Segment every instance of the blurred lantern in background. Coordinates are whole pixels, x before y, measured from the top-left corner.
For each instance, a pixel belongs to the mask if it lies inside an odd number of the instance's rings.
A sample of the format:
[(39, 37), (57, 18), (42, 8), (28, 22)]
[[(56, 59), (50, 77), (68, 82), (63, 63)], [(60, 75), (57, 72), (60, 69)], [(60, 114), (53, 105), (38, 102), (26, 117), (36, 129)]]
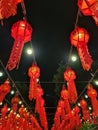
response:
[(77, 48), (78, 54), (79, 56), (84, 70), (89, 71), (91, 67), (92, 63), (92, 59), (89, 53), (88, 49), (87, 44), (89, 40), (89, 35), (87, 31), (86, 30), (86, 29), (78, 27), (74, 30), (73, 30), (70, 36), (70, 38), (71, 44)]
[(80, 102), (80, 104), (82, 109), (83, 119), (82, 117), (83, 121), (91, 121), (90, 116), (89, 110), (87, 108), (87, 104), (86, 100), (82, 99)]
[(18, 96), (17, 92), (14, 97), (13, 97), (11, 101), (12, 105), (12, 108), (13, 112), (16, 112), (18, 108), (18, 106), (20, 99)]
[(93, 85), (88, 85), (88, 89), (87, 92), (88, 96), (91, 100), (92, 105), (93, 109), (93, 111), (97, 117), (98, 115), (98, 104), (97, 95), (97, 91), (91, 86)]
[(7, 94), (10, 92), (10, 88), (11, 89), (9, 80), (7, 80), (2, 84), (0, 86), (0, 102), (2, 102)]

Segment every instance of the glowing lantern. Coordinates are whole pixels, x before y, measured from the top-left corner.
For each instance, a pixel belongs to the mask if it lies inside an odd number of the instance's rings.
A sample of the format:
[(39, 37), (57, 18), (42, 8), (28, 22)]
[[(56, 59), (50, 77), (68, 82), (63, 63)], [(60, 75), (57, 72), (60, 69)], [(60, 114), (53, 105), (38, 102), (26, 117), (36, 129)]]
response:
[(6, 104), (5, 104), (1, 110), (2, 114), (2, 117), (5, 117), (7, 112), (8, 112), (8, 108)]
[(77, 95), (76, 86), (74, 80), (76, 79), (76, 75), (74, 71), (70, 68), (67, 68), (65, 72), (64, 73), (64, 78), (67, 82), (68, 88), (69, 102), (71, 103), (75, 103), (77, 99)]
[(35, 113), (36, 111), (39, 115), (40, 120), (42, 127), (43, 125), (44, 130), (48, 130), (48, 126), (46, 114), (45, 107), (44, 108), (45, 101), (42, 96), (43, 96), (44, 93), (42, 88), (39, 86), (37, 88), (36, 103), (35, 108)]
[(73, 30), (70, 36), (70, 40), (72, 45), (76, 47), (77, 47), (77, 49), (81, 62), (84, 69), (85, 70), (89, 71), (89, 70), (91, 67), (92, 63), (92, 59), (88, 51), (87, 44), (89, 39), (89, 35), (87, 31), (83, 28), (78, 27), (74, 30)]
[(88, 87), (87, 93), (89, 97), (91, 100), (92, 105), (93, 109), (93, 111), (97, 117), (98, 115), (98, 106), (97, 93), (95, 89), (90, 85)]
[(33, 98), (36, 99), (37, 85), (38, 87), (37, 80), (39, 78), (40, 74), (40, 68), (35, 64), (31, 64), (33, 65), (29, 68), (28, 73), (29, 78), (30, 76), (30, 80), (29, 93), (29, 100), (32, 100)]
[(81, 124), (82, 126), (82, 121), (80, 120), (79, 111), (80, 113), (80, 108), (77, 106), (76, 105), (73, 109), (73, 110), (75, 114), (75, 125), (77, 130), (80, 130)]
[(11, 89), (9, 80), (7, 80), (1, 85), (0, 86), (0, 102), (2, 102), (5, 97), (10, 91), (10, 89)]
[(15, 111), (16, 113), (17, 109), (20, 99), (18, 96), (17, 92), (16, 94), (12, 99), (11, 101), (12, 105), (12, 109), (14, 113)]
[(64, 101), (64, 105), (65, 113), (68, 114), (71, 110), (70, 105), (68, 100), (69, 96), (68, 92), (64, 86), (61, 91), (61, 97)]
[(82, 109), (83, 117), (84, 121), (85, 121), (89, 120), (90, 122), (90, 114), (88, 110), (87, 109), (87, 103), (83, 98), (80, 102), (80, 104)]
[(79, 9), (80, 7), (81, 12), (86, 16), (92, 16), (98, 26), (98, 0), (78, 0), (78, 4), (77, 2)]
[(22, 20), (20, 21), (19, 21), (13, 24), (11, 32), (12, 36), (15, 40), (12, 50), (10, 56), (9, 60), (7, 64), (7, 68), (10, 70), (14, 69), (19, 63), (22, 52), (23, 47), (25, 42), (27, 42), (31, 40), (32, 30), (31, 26), (29, 24), (26, 20)]

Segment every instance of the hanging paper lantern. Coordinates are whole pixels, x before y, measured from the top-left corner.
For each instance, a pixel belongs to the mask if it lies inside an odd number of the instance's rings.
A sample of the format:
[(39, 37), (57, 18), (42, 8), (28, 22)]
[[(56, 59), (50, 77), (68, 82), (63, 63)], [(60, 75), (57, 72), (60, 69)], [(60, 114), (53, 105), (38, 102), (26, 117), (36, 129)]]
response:
[(29, 67), (28, 74), (29, 78), (30, 76), (30, 80), (29, 93), (29, 100), (32, 100), (33, 98), (36, 99), (37, 87), (38, 87), (37, 80), (39, 78), (40, 74), (40, 69), (34, 62), (30, 68)]
[(91, 119), (90, 118), (90, 114), (88, 110), (87, 109), (87, 103), (83, 98), (80, 102), (81, 108), (82, 108), (83, 118), (84, 121), (90, 121)]
[(79, 111), (80, 113), (80, 108), (77, 106), (76, 105), (73, 109), (75, 116), (75, 126), (76, 130), (80, 130), (82, 123), (81, 119), (80, 121)]
[(5, 117), (8, 111), (8, 108), (6, 104), (5, 104), (1, 110), (2, 116), (4, 116)]
[(1, 85), (0, 86), (0, 102), (2, 102), (7, 94), (10, 92), (10, 88), (11, 89), (9, 80), (7, 80)]
[(17, 110), (20, 99), (18, 96), (17, 92), (14, 97), (13, 97), (11, 101), (12, 104), (12, 108), (13, 112), (16, 112)]
[(77, 99), (77, 95), (76, 86), (74, 80), (76, 79), (76, 75), (74, 71), (70, 68), (67, 68), (65, 72), (64, 73), (64, 78), (67, 82), (68, 88), (69, 102), (71, 103), (75, 103)]
[(77, 47), (78, 54), (79, 56), (84, 70), (89, 71), (89, 70), (91, 67), (92, 63), (92, 59), (88, 51), (87, 44), (89, 39), (89, 35), (87, 31), (83, 28), (78, 27), (74, 30), (73, 30), (70, 36), (70, 40), (72, 45), (76, 47)]
[(63, 85), (61, 92), (61, 97), (64, 101), (64, 105), (65, 113), (68, 114), (71, 110), (70, 105), (68, 100), (69, 96), (68, 92), (64, 86)]
[(97, 117), (98, 115), (98, 104), (97, 95), (97, 91), (90, 85), (88, 85), (88, 88), (87, 93), (89, 97), (91, 100), (92, 105), (93, 109), (93, 111)]
[(42, 88), (39, 86), (37, 88), (37, 95), (36, 99), (35, 112), (39, 114), (40, 121), (42, 126), (44, 129), (44, 130), (48, 130), (48, 126), (46, 114), (45, 107), (44, 108), (45, 101), (42, 96), (43, 96), (44, 93)]
[(28, 22), (25, 20), (21, 20), (13, 24), (11, 32), (13, 32), (11, 34), (12, 36), (15, 40), (12, 50), (10, 56), (9, 60), (7, 64), (8, 71), (9, 70), (11, 70), (15, 68), (19, 63), (22, 52), (23, 47), (25, 42), (27, 42), (31, 40), (32, 33), (32, 29)]
[(86, 16), (92, 16), (98, 26), (98, 0), (78, 0), (78, 4), (77, 2), (79, 9), (80, 7), (81, 12)]

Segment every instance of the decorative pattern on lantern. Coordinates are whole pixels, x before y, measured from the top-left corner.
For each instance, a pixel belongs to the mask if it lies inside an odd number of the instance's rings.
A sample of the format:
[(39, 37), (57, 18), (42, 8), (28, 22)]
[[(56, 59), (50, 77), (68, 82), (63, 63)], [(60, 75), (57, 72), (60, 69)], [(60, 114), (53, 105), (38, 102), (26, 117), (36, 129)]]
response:
[(77, 48), (78, 54), (79, 56), (84, 70), (89, 71), (91, 67), (92, 63), (92, 59), (89, 53), (88, 49), (87, 44), (89, 40), (89, 35), (87, 31), (83, 28), (78, 27), (74, 30), (73, 30), (70, 36), (70, 38), (71, 44)]
[(22, 51), (24, 44), (25, 43), (31, 40), (32, 30), (33, 32), (33, 30), (29, 24), (26, 20), (21, 20), (13, 24), (11, 31), (11, 34), (12, 36), (15, 40), (13, 47), (11, 52), (10, 57), (8, 61), (7, 66), (8, 70), (11, 70), (15, 68), (19, 63), (22, 52)]
[(24, 0), (0, 0), (0, 19), (9, 18), (11, 16), (12, 16), (16, 15), (17, 11), (17, 4), (23, 1)]
[(92, 16), (95, 21), (97, 26), (98, 26), (98, 0), (78, 0), (78, 3), (77, 4), (81, 11), (85, 16)]
[(32, 100), (33, 98), (36, 99), (37, 89), (38, 84), (37, 83), (37, 79), (39, 78), (40, 74), (40, 69), (34, 62), (30, 68), (29, 67), (28, 74), (29, 78), (30, 76), (30, 80), (29, 93), (29, 100)]
[(74, 71), (70, 68), (67, 68), (65, 72), (64, 73), (64, 78), (67, 82), (68, 88), (69, 102), (71, 103), (75, 103), (77, 99), (77, 93), (76, 86), (74, 80), (76, 79), (76, 75)]

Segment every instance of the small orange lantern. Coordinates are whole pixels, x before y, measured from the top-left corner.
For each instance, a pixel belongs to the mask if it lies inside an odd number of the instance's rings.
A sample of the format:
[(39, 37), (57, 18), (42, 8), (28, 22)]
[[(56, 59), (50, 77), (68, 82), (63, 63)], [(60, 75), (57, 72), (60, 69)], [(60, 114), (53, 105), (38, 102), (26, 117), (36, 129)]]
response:
[(70, 36), (70, 40), (72, 45), (76, 47), (77, 47), (78, 54), (80, 58), (82, 65), (85, 71), (86, 69), (88, 72), (91, 67), (92, 63), (92, 59), (88, 51), (87, 44), (89, 39), (89, 35), (87, 31), (86, 30), (86, 29), (78, 27), (74, 30), (73, 30)]
[(63, 85), (61, 92), (61, 97), (64, 101), (64, 103), (65, 113), (68, 114), (71, 110), (70, 105), (68, 99), (69, 97), (68, 90), (66, 90), (66, 89)]
[(14, 113), (15, 112), (17, 111), (18, 104), (20, 100), (20, 97), (19, 99), (17, 92), (14, 97), (13, 97), (11, 101), (12, 105), (12, 109)]
[(89, 120), (90, 122), (90, 114), (88, 110), (87, 109), (87, 103), (83, 98), (80, 102), (80, 104), (82, 109), (83, 117), (84, 121), (85, 121)]
[(2, 102), (5, 97), (10, 91), (10, 89), (11, 89), (9, 80), (7, 80), (1, 85), (0, 86), (0, 102)]
[(75, 72), (70, 68), (67, 68), (65, 72), (64, 73), (64, 78), (67, 82), (68, 88), (69, 102), (71, 103), (75, 103), (77, 99), (77, 93), (75, 84), (74, 79), (75, 81), (76, 76)]
[(6, 104), (5, 104), (1, 110), (2, 114), (2, 117), (5, 117), (8, 111), (8, 108)]
[(34, 62), (30, 68), (29, 67), (28, 74), (29, 78), (30, 76), (30, 81), (29, 94), (29, 100), (32, 100), (33, 98), (36, 99), (37, 89), (38, 84), (37, 83), (37, 79), (39, 78), (40, 74), (40, 69)]
[(97, 26), (98, 24), (98, 0), (78, 0), (78, 4), (77, 2), (79, 9), (80, 7), (81, 12), (86, 16), (92, 16), (96, 23)]
[(97, 91), (90, 85), (88, 85), (88, 88), (87, 93), (89, 97), (91, 100), (92, 105), (93, 109), (93, 111), (97, 117), (98, 115), (98, 104), (97, 95)]
[(14, 69), (19, 63), (22, 52), (23, 47), (25, 42), (27, 42), (31, 40), (32, 32), (33, 30), (29, 24), (26, 20), (21, 20), (13, 24), (11, 32), (12, 36), (15, 40), (12, 50), (10, 56), (9, 60), (7, 64), (7, 68), (10, 70)]

